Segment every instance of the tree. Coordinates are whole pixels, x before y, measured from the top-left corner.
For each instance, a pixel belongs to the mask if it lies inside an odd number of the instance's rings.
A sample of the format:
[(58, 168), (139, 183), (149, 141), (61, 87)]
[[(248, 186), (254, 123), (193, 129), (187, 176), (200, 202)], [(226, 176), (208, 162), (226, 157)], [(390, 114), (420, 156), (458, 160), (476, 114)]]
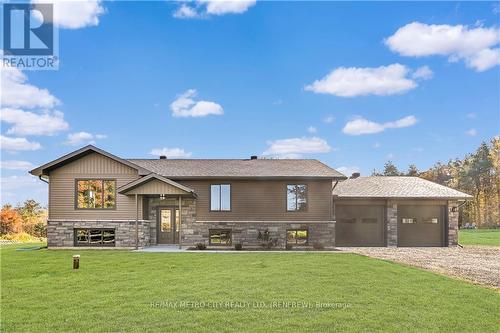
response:
[(32, 199), (28, 199), (20, 206), (16, 207), (16, 209), (21, 216), (22, 220), (23, 230), (29, 234), (39, 237), (44, 236), (45, 231), (46, 227), (46, 221), (47, 217), (46, 210), (43, 209), (39, 203)]
[(408, 169), (407, 176), (419, 176), (420, 173), (415, 164), (411, 164)]
[(20, 214), (14, 209), (9, 205), (4, 205), (1, 210), (0, 215), (0, 232), (2, 235), (14, 233), (18, 233), (22, 231), (22, 218)]
[(397, 168), (392, 162), (393, 161), (387, 161), (384, 165), (383, 177), (384, 176), (400, 176), (401, 174)]

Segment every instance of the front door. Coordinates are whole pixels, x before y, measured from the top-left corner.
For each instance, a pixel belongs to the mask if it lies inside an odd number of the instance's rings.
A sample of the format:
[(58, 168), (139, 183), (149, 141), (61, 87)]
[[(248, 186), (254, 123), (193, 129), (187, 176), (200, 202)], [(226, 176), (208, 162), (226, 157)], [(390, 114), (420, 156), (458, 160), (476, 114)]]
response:
[(178, 209), (170, 208), (160, 208), (158, 212), (158, 244), (177, 244), (179, 237), (178, 213)]

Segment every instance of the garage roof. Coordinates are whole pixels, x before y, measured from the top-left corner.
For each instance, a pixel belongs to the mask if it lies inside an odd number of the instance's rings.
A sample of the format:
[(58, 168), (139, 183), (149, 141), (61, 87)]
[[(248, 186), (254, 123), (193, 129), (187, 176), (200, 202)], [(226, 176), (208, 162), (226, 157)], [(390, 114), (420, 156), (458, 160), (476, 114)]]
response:
[(430, 181), (418, 177), (400, 176), (372, 176), (370, 177), (360, 177), (339, 182), (333, 191), (333, 194), (341, 198), (422, 198), (451, 199), (461, 199), (463, 200), (473, 198), (470, 195)]

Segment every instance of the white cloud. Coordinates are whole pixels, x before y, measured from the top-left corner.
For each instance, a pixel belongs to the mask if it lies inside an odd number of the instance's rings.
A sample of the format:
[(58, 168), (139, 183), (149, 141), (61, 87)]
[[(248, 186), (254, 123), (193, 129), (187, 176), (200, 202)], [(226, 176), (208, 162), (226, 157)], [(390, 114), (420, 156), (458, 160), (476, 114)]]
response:
[(342, 130), (343, 133), (350, 135), (355, 135), (372, 134), (379, 133), (391, 128), (402, 128), (411, 126), (415, 125), (418, 121), (416, 117), (412, 116), (408, 116), (391, 122), (381, 123), (374, 122), (360, 117), (350, 121), (346, 123), (346, 124)]
[(107, 137), (106, 135), (100, 134), (93, 134), (86, 132), (81, 131), (83, 132), (79, 132), (68, 134), (66, 143), (64, 144), (75, 146), (85, 144), (95, 144), (97, 139), (103, 139)]
[(307, 128), (307, 132), (311, 133), (312, 134), (317, 133), (317, 131), (316, 127), (312, 126), (310, 126)]
[(477, 134), (477, 130), (473, 128), (468, 130), (465, 133), (466, 135), (471, 136), (476, 136)]
[(195, 89), (189, 89), (184, 93), (179, 96), (175, 101), (170, 104), (170, 108), (174, 117), (202, 117), (210, 115), (221, 115), (224, 113), (221, 105), (214, 102), (206, 101), (196, 101), (193, 99), (197, 93)]
[(311, 85), (306, 85), (305, 90), (317, 93), (331, 94), (342, 97), (350, 97), (366, 95), (377, 95), (382, 96), (402, 93), (415, 88), (417, 84), (407, 76), (411, 71), (405, 66), (397, 63), (391, 65), (372, 68), (341, 67), (334, 70), (322, 79), (314, 81)]
[(477, 118), (477, 114), (474, 112), (470, 112), (472, 113), (468, 113), (467, 112), (466, 117), (470, 119), (475, 119)]
[(454, 62), (463, 59), (467, 67), (473, 68), (477, 71), (484, 71), (500, 64), (500, 48), (497, 47), (500, 42), (500, 29), (496, 27), (488, 28), (480, 27), (472, 28), (462, 25), (430, 25), (418, 22), (413, 22), (398, 29), (395, 34), (391, 36), (384, 41), (387, 46), (393, 51), (405, 56), (419, 57), (436, 55), (447, 56), (449, 61)]
[(2, 150), (13, 151), (28, 151), (37, 150), (41, 148), (41, 147), (40, 143), (36, 142), (31, 142), (29, 141), (25, 138), (16, 138), (8, 137), (1, 135), (0, 136), (0, 147)]
[(52, 95), (50, 93), (47, 89), (41, 89), (28, 83), (27, 76), (17, 68), (3, 67), (1, 69), (1, 86), (2, 92), (0, 105), (5, 106), (25, 108), (51, 108), (60, 103), (58, 99)]
[(264, 155), (270, 156), (268, 155), (286, 158), (298, 158), (302, 156), (302, 154), (309, 154), (326, 153), (332, 150), (326, 141), (320, 138), (316, 137), (304, 137), (300, 138), (293, 138), (270, 141), (268, 141), (269, 148), (262, 154)]
[(155, 148), (150, 151), (151, 156), (152, 155), (159, 156), (165, 156), (168, 158), (188, 158), (192, 156), (192, 152), (186, 152), (184, 149), (180, 148), (169, 148), (165, 147), (163, 148)]
[(360, 168), (356, 166), (342, 166), (334, 169), (345, 175), (348, 177), (352, 175), (354, 173), (360, 172)]
[(427, 66), (422, 66), (415, 70), (412, 74), (412, 78), (417, 79), (427, 80), (432, 78), (434, 75), (433, 71)]
[(323, 122), (327, 123), (331, 123), (335, 121), (335, 117), (331, 115), (326, 116), (323, 120)]
[(6, 108), (1, 109), (0, 120), (3, 122), (14, 125), (6, 131), (8, 134), (27, 135), (53, 135), (68, 129), (69, 127), (68, 123), (64, 120), (64, 113), (57, 111), (47, 111), (41, 114), (21, 110), (17, 109)]
[(256, 4), (256, 0), (198, 0), (189, 4), (183, 3), (174, 11), (173, 16), (176, 18), (186, 19), (197, 18), (204, 18), (213, 15), (219, 16), (227, 14), (240, 14), (246, 12), (248, 9)]
[(6, 161), (0, 161), (0, 168), (2, 169), (15, 170), (29, 170), (33, 168), (34, 166), (33, 164), (27, 161), (13, 160), (8, 160)]
[(97, 26), (99, 23), (99, 16), (106, 13), (101, 0), (45, 0), (33, 0), (32, 3), (45, 3), (49, 2), (54, 4), (54, 13), (53, 22), (57, 27), (69, 29), (76, 29), (91, 26)]

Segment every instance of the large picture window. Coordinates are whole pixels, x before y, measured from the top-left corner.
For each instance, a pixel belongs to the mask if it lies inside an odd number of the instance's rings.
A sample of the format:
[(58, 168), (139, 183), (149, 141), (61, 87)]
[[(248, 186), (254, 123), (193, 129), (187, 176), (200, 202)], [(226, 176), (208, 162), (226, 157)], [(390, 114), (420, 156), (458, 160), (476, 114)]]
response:
[(76, 207), (79, 209), (112, 209), (116, 208), (116, 180), (96, 179), (76, 180), (76, 193), (77, 203)]
[(293, 184), (295, 185), (287, 185), (287, 211), (303, 211), (307, 210), (307, 185)]
[(210, 211), (231, 211), (231, 184), (214, 184), (210, 186)]
[(287, 244), (302, 245), (306, 245), (308, 241), (308, 230), (304, 229), (302, 230), (287, 230)]
[(74, 233), (75, 241), (74, 240), (75, 246), (115, 246), (115, 229), (75, 229)]
[(209, 245), (231, 245), (231, 230), (229, 229), (210, 229), (209, 232)]

